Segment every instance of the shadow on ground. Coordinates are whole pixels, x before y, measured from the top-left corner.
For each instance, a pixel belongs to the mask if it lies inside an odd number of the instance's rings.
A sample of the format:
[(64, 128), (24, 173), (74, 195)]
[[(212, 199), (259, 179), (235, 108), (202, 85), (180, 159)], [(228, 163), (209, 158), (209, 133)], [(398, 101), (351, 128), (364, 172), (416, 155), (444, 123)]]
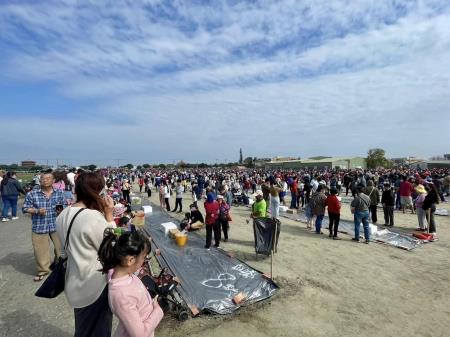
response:
[(58, 328), (43, 321), (42, 317), (36, 314), (32, 314), (26, 310), (18, 310), (1, 316), (0, 321), (0, 337), (8, 337), (12, 336), (17, 337), (48, 337), (70, 337), (70, 334)]
[(33, 253), (10, 253), (4, 257), (0, 261), (0, 266), (11, 266), (17, 271), (24, 274), (29, 275), (34, 275), (36, 268), (34, 257)]

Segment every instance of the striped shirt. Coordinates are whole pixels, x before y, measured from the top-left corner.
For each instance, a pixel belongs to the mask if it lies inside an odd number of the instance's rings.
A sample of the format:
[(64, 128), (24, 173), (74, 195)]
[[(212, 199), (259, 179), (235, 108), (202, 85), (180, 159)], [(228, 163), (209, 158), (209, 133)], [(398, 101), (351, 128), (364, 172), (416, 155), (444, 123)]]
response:
[(66, 206), (66, 204), (63, 191), (55, 189), (53, 191), (49, 198), (44, 194), (40, 187), (36, 187), (26, 195), (23, 207), (25, 213), (27, 209), (32, 208), (38, 209), (45, 208), (46, 210), (46, 215), (34, 214), (32, 216), (32, 232), (39, 234), (44, 234), (57, 231), (55, 225), (57, 215), (56, 212), (56, 205), (61, 205)]

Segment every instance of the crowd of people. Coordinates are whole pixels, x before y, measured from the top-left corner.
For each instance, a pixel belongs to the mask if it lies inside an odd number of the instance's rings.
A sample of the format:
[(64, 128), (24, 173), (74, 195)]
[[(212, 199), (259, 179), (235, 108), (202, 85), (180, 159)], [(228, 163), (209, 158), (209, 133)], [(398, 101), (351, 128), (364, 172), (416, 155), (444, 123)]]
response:
[[(241, 203), (250, 207), (250, 218), (271, 217), (279, 220), (281, 206), (306, 212), (307, 227), (322, 235), (322, 222), (328, 209), (329, 237), (339, 241), (338, 231), (343, 198), (349, 199), (351, 210), (354, 216), (355, 232), (354, 241), (360, 241), (359, 229), (362, 222), (365, 242), (370, 243), (369, 221), (378, 223), (378, 206), (382, 206), (385, 226), (394, 227), (395, 210), (417, 214), (418, 230), (431, 232), (435, 237), (437, 230), (434, 215), (438, 204), (450, 193), (450, 177), (447, 169), (425, 170), (400, 169), (362, 170), (280, 170), (268, 171), (260, 169), (245, 170), (211, 168), (207, 169), (155, 169), (139, 170), (105, 169), (94, 172), (72, 169), (68, 171), (47, 171), (35, 176), (31, 188), (26, 192), (14, 172), (0, 172), (0, 189), (2, 204), (2, 222), (16, 221), (19, 194), (25, 195), (22, 211), (31, 215), (32, 242), (37, 272), (33, 280), (40, 283), (51, 271), (52, 262), (61, 255), (68, 258), (66, 276), (65, 294), (70, 305), (74, 308), (75, 324), (75, 336), (111, 336), (112, 314), (116, 315), (120, 322), (115, 336), (150, 336), (164, 315), (156, 299), (152, 299), (135, 275), (152, 248), (148, 238), (133, 230), (131, 205), (133, 193), (145, 193), (150, 198), (153, 191), (158, 193), (161, 210), (182, 213), (185, 193), (190, 193), (193, 201), (180, 224), (181, 230), (196, 230), (206, 227), (206, 249), (210, 249), (213, 239), (215, 247), (228, 240), (232, 207)], [(50, 240), (53, 244), (54, 256), (50, 256)], [(205, 214), (200, 211), (199, 202), (203, 202)], [(126, 231), (114, 231), (117, 226), (124, 227)]]

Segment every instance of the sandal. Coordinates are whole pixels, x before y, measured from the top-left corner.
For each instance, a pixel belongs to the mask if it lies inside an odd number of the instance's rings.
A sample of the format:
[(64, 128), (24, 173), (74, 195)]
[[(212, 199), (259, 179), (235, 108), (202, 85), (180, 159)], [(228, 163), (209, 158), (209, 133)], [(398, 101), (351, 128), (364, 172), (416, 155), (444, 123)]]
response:
[(34, 282), (39, 282), (43, 280), (45, 276), (46, 275), (36, 275), (33, 279)]

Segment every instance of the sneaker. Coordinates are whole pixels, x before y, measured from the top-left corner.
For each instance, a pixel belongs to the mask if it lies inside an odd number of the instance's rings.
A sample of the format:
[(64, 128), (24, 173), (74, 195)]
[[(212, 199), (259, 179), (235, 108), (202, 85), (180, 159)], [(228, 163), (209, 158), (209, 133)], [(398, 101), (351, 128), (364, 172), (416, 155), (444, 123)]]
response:
[(19, 219), (17, 216), (16, 217), (12, 217), (12, 220), (16, 220)]
[(10, 221), (9, 218), (2, 218), (1, 222), (2, 220), (2, 222), (6, 222)]
[(350, 239), (355, 242), (359, 242), (359, 239), (354, 238)]
[(334, 235), (333, 240), (341, 240), (341, 238), (337, 236), (335, 236)]
[(365, 240), (365, 243), (368, 244), (370, 243), (370, 240)]

